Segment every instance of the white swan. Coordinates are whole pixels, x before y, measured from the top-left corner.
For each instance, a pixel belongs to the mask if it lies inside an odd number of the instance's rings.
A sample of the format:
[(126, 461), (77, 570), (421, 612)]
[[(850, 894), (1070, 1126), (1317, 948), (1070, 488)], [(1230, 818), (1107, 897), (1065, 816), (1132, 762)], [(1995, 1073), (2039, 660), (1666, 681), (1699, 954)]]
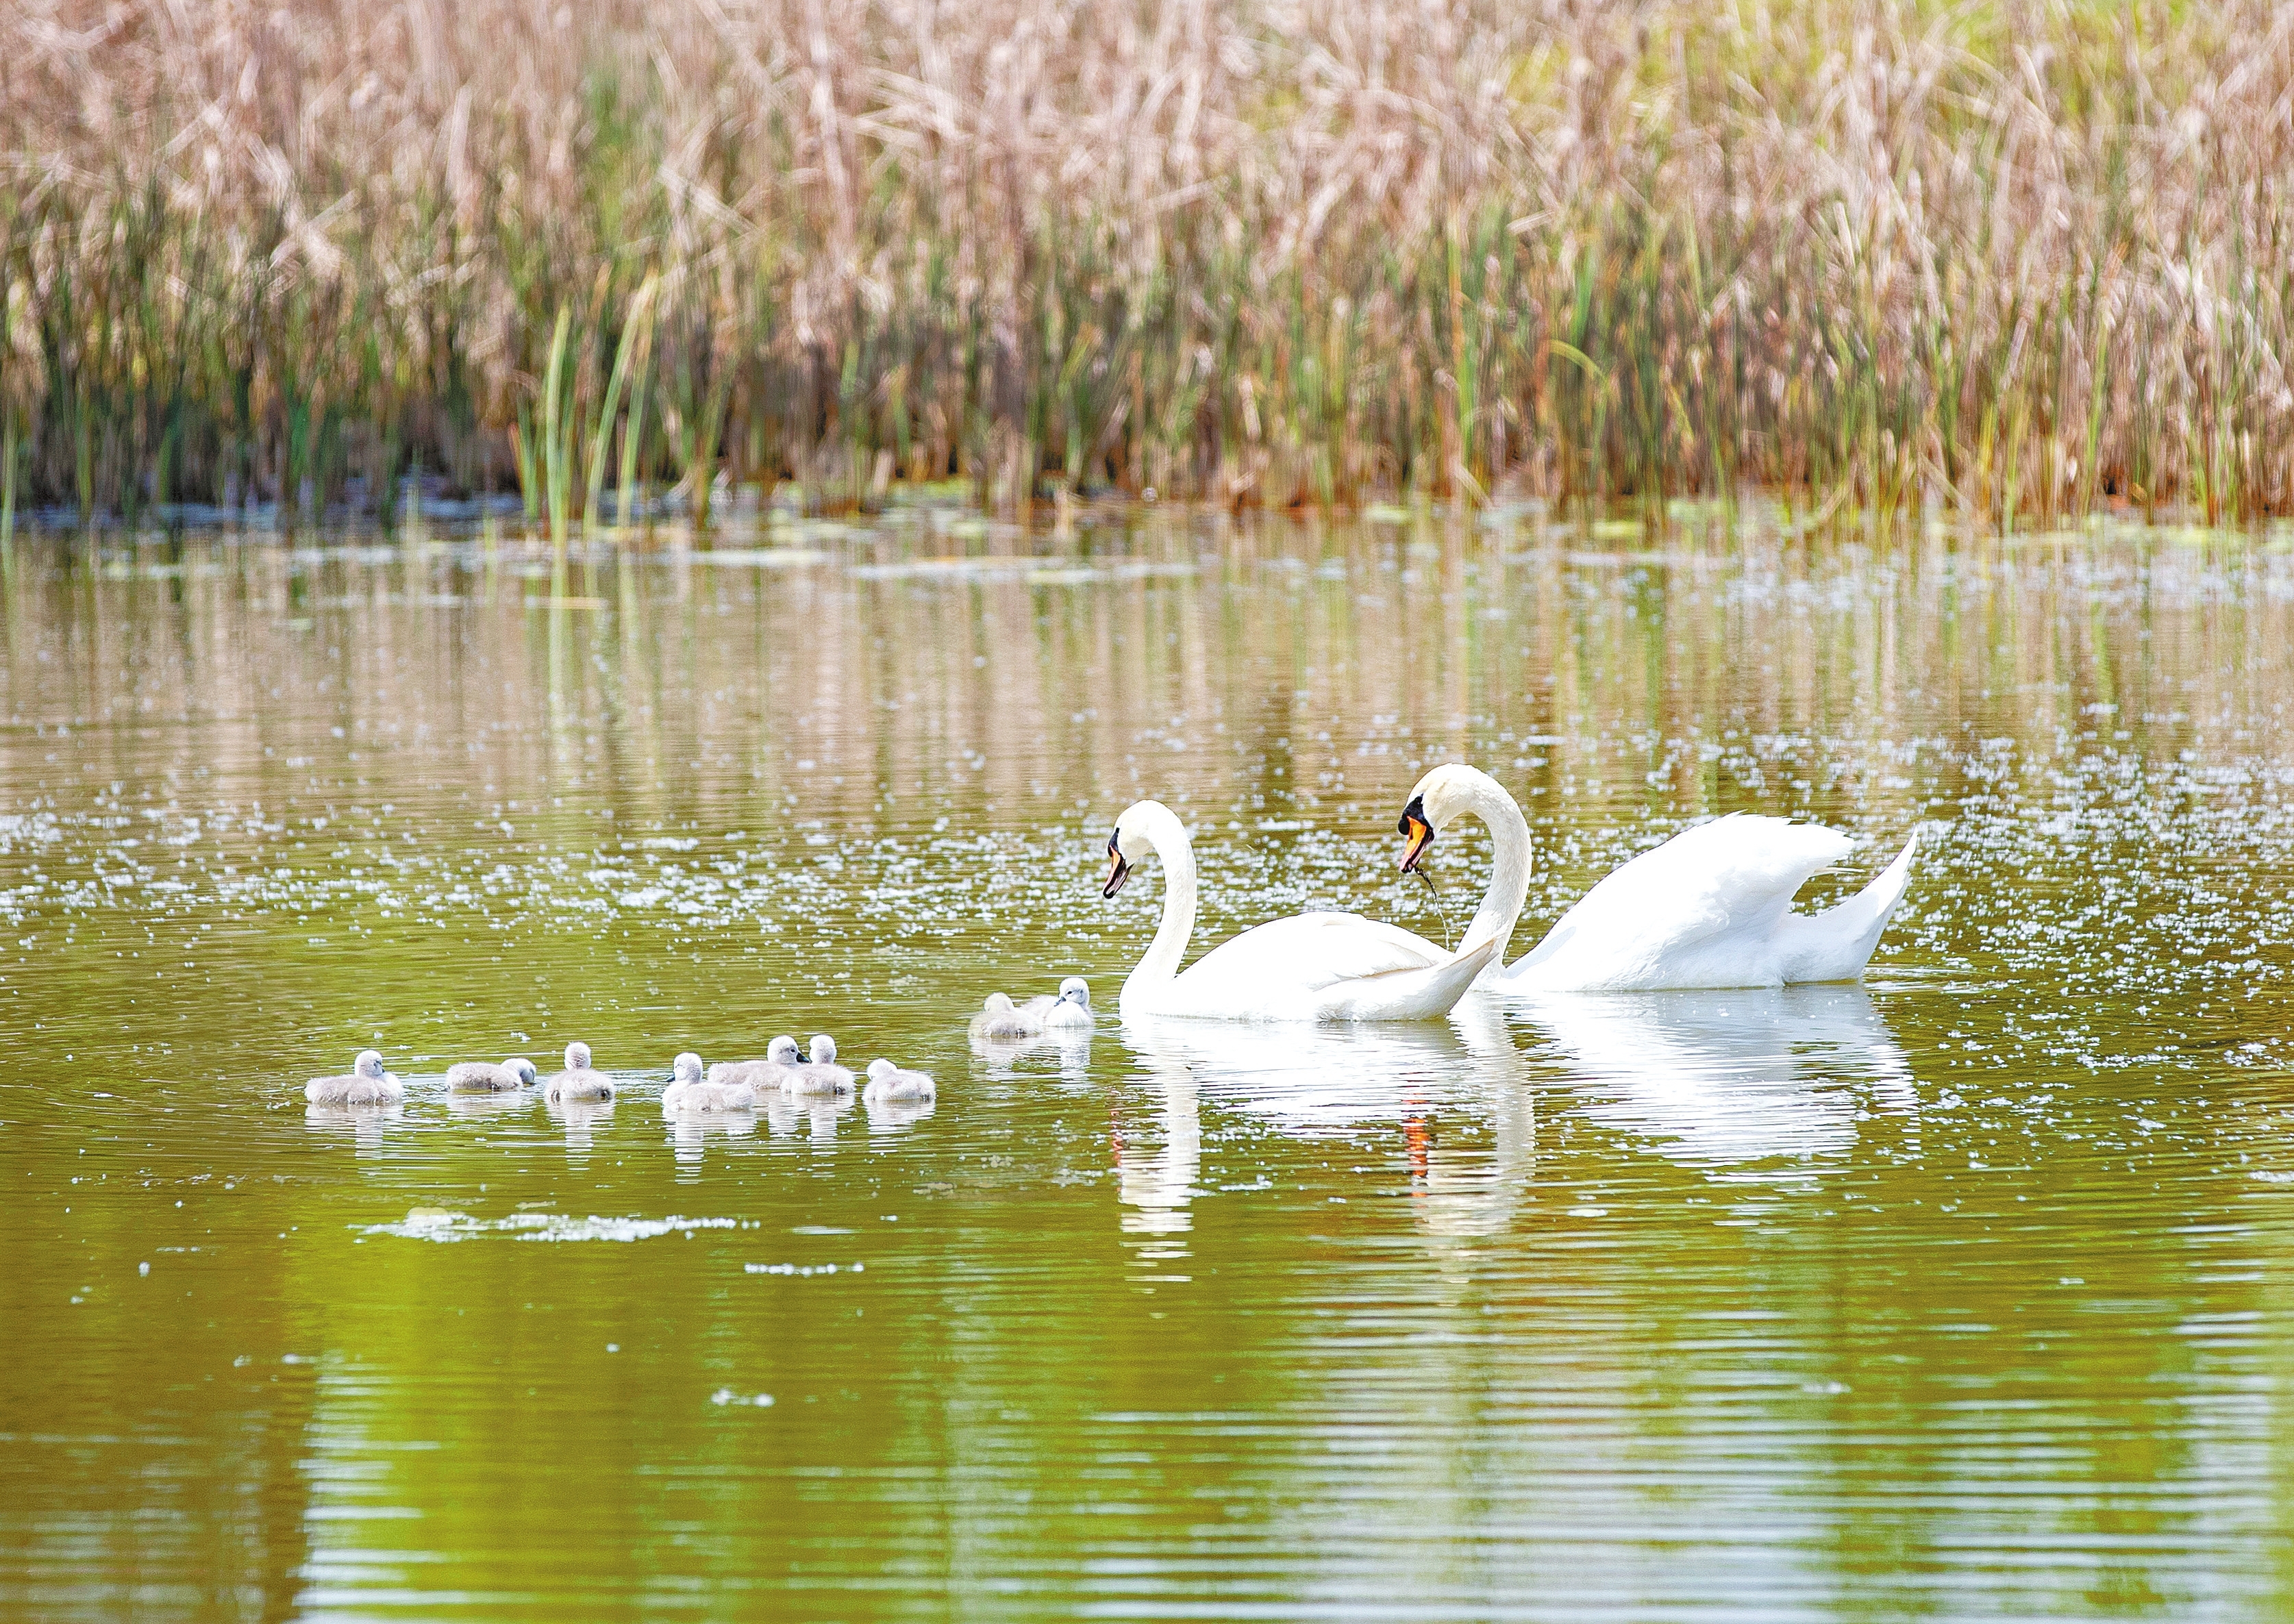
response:
[(866, 1100), (872, 1105), (887, 1101), (912, 1102), (936, 1099), (936, 1084), (929, 1074), (902, 1068), (888, 1059), (879, 1058), (871, 1061), (866, 1068), (868, 1081), (865, 1092)]
[[(1854, 843), (1838, 832), (1769, 816), (1734, 814), (1693, 826), (1618, 867), (1587, 892), (1524, 959), (1483, 974), (1479, 986), (1500, 994), (1738, 987), (1852, 979), (1860, 975), (1907, 886), (1916, 833), (1890, 865), (1857, 895), (1816, 915), (1793, 914), (1789, 903), (1802, 883), (1847, 854)], [(1435, 768), (1421, 779), (1401, 818), (1404, 871), (1415, 869), (1438, 829), (1470, 812), (1490, 825), (1497, 847), (1492, 882), (1460, 951), (1491, 930), (1501, 945), (1510, 934), (1525, 897), (1531, 859), (1527, 828), (1513, 799), (1495, 780), (1472, 767), (1452, 764)]]
[(613, 1100), (616, 1088), (610, 1076), (591, 1067), (591, 1052), (587, 1043), (576, 1042), (567, 1044), (564, 1054), (565, 1069), (549, 1078), (545, 1090), (545, 1100), (551, 1102)]
[(403, 1086), (396, 1076), (385, 1069), (381, 1054), (370, 1048), (357, 1054), (351, 1074), (310, 1079), (305, 1089), (305, 1099), (312, 1105), (338, 1106), (385, 1104), (398, 1101), (403, 1098)]
[(852, 1071), (835, 1063), (837, 1050), (834, 1039), (826, 1033), (813, 1035), (807, 1060), (786, 1070), (783, 1089), (787, 1096), (845, 1095), (852, 1092), (854, 1079)]
[(505, 1092), (536, 1084), (538, 1078), (536, 1069), (531, 1061), (521, 1057), (509, 1057), (498, 1065), (480, 1062), (461, 1062), (450, 1067), (445, 1075), (445, 1084), (450, 1092), (476, 1093)]
[(1255, 1020), (1405, 1020), (1439, 1018), (1455, 1004), (1499, 949), (1493, 940), (1454, 954), (1396, 927), (1345, 913), (1306, 914), (1258, 926), (1211, 950), (1182, 973), (1177, 967), (1192, 937), (1197, 906), (1197, 872), (1189, 835), (1177, 816), (1160, 802), (1147, 800), (1126, 809), (1110, 839), (1110, 871), (1102, 894), (1111, 898), (1149, 850), (1161, 856), (1168, 873), (1161, 922), (1149, 948), (1121, 988), (1118, 1008), (1126, 1020), (1156, 1015)]
[(713, 1085), (746, 1084), (758, 1091), (780, 1091), (790, 1068), (801, 1062), (798, 1048), (793, 1037), (784, 1035), (774, 1037), (769, 1044), (766, 1059), (716, 1063), (708, 1068), (707, 1082)]
[(679, 1054), (672, 1062), (672, 1080), (663, 1092), (662, 1105), (664, 1115), (744, 1110), (753, 1108), (755, 1089), (746, 1081), (704, 1081), (702, 1059), (691, 1052)]

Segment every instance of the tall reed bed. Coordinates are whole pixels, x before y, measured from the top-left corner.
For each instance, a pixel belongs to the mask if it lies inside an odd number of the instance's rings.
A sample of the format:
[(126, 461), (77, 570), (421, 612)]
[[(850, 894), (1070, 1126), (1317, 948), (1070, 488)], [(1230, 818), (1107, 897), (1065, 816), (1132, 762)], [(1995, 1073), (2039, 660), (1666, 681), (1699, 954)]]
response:
[(1005, 508), (1064, 483), (1272, 505), (1347, 503), (1390, 491), (1616, 500), (1771, 491), (1822, 510), (1947, 507), (1992, 521), (2173, 501), (2216, 520), (2294, 508), (2294, 1), (1932, 4), (1883, 0), (20, 0), (0, 17), (0, 454), (9, 497), (130, 518), (156, 504), (276, 502), (289, 516), (346, 499), (393, 517), (415, 472), (467, 489), (517, 487), (554, 532), (633, 515), (638, 491), (676, 485), (701, 519), (722, 484), (795, 479), (818, 507), (866, 504), (893, 478), (963, 478)]

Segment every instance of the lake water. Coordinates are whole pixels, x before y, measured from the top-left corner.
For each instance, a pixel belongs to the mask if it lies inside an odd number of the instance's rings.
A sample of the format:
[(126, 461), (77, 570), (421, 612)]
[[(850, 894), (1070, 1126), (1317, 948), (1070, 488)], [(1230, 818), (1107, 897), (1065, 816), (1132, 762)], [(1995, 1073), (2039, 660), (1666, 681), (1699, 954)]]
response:
[[(44, 1619), (2262, 1619), (2294, 1616), (2294, 537), (2107, 530), (2011, 540), (1903, 532), (1848, 541), (1505, 520), (1308, 526), (1149, 513), (1033, 536), (921, 508), (867, 528), (782, 520), (718, 545), (600, 554), (553, 609), (541, 562), (473, 539), (23, 540), (0, 587), (0, 1615)], [(1862, 842), (1803, 902), (1844, 895), (1920, 830), (1913, 884), (1861, 987), (1467, 1003), (1449, 1023), (1356, 1032), (1120, 1025), (1114, 997), (1161, 904), (1160, 868), (1100, 899), (1113, 816), (1151, 793), (1192, 824), (1206, 879), (1198, 948), (1277, 914), (1338, 904), (1454, 940), (1487, 872), (1477, 826), (1444, 834), (1429, 889), (1395, 873), (1395, 816), (1426, 765), (1480, 763), (1522, 799), (1539, 857), (1517, 956), (1600, 873), (1696, 816), (1739, 808), (1817, 817)], [(671, 1055), (748, 1056), (784, 1030), (936, 1072), (930, 1112), (824, 1105), (672, 1130), (657, 1108)], [(447, 1098), (450, 1061), (556, 1052), (578, 1037), (626, 1084), (609, 1111)], [(1083, 973), (1103, 1012), (1087, 1046), (977, 1051), (964, 1023), (987, 991), (1040, 992)], [(371, 1043), (411, 1085), (401, 1108), (306, 1110), (300, 1084)]]

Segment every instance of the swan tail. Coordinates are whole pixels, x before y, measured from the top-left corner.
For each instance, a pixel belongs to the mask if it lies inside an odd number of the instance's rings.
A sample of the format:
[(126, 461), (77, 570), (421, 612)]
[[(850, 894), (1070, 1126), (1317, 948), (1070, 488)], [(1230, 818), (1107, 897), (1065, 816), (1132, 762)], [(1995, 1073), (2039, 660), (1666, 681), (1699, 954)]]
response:
[(1855, 895), (1799, 924), (1799, 951), (1793, 954), (1785, 979), (1791, 982), (1845, 980), (1860, 977), (1886, 926), (1905, 895), (1919, 840), (1916, 830), (1890, 865)]

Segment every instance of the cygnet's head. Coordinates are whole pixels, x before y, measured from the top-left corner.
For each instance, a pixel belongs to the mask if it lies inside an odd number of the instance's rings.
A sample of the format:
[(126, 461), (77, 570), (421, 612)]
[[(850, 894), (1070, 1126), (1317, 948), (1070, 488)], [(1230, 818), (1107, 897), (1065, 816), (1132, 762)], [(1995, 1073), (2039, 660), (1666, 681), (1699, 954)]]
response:
[(838, 1049), (833, 1037), (826, 1034), (817, 1034), (810, 1040), (809, 1057), (813, 1064), (834, 1064)]
[(1086, 1009), (1090, 1008), (1090, 997), (1087, 983), (1080, 977), (1068, 977), (1060, 983), (1059, 1000)]
[(866, 1075), (874, 1081), (889, 1076), (899, 1069), (891, 1060), (881, 1057), (871, 1061), (866, 1068)]
[(767, 1057), (769, 1061), (784, 1065), (795, 1065), (801, 1058), (796, 1043), (793, 1036), (784, 1035), (774, 1037), (768, 1047)]
[(1120, 815), (1107, 844), (1111, 865), (1102, 889), (1102, 897), (1113, 897), (1127, 881), (1134, 866), (1153, 849), (1144, 832), (1147, 823), (1158, 814), (1176, 823), (1175, 816), (1158, 801), (1147, 800), (1135, 803)]
[(701, 1057), (687, 1051), (676, 1056), (672, 1064), (673, 1082), (689, 1084), (700, 1083), (704, 1069)]
[(988, 995), (983, 1003), (983, 1012), (993, 1015), (1010, 1013), (1014, 1010), (1013, 1003), (1008, 995), (997, 991)]
[(576, 1041), (568, 1044), (564, 1052), (565, 1069), (571, 1071), (587, 1069), (591, 1067), (591, 1051), (585, 1043)]
[(1503, 789), (1477, 768), (1455, 763), (1441, 765), (1427, 772), (1413, 790), (1396, 827), (1406, 842), (1399, 867), (1404, 873), (1416, 871), (1436, 832), (1468, 809), (1476, 791), (1485, 788), (1503, 797)]
[(354, 1073), (361, 1077), (379, 1081), (386, 1076), (382, 1055), (377, 1051), (370, 1049), (360, 1052), (354, 1061)]
[(533, 1086), (538, 1083), (538, 1072), (533, 1062), (522, 1057), (508, 1057), (501, 1064), (503, 1069), (517, 1076), (523, 1085)]

